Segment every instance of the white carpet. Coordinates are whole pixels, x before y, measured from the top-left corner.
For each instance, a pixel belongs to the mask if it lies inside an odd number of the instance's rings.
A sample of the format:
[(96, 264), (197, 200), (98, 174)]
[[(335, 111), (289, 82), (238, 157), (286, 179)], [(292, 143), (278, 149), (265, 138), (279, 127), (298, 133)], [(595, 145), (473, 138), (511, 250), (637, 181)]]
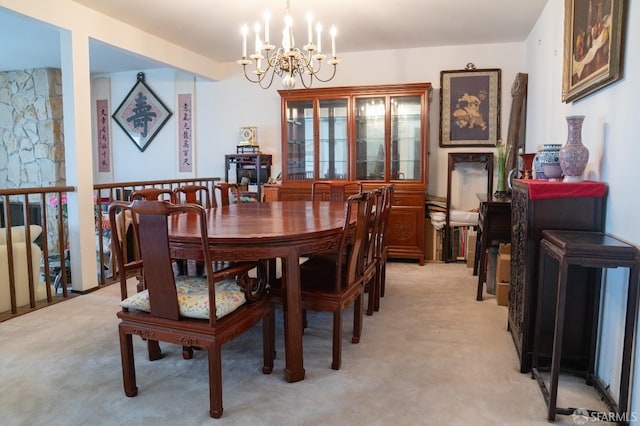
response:
[[(122, 385), (116, 314), (120, 291), (116, 285), (0, 323), (0, 425), (199, 425), (520, 425), (547, 424), (543, 399), (535, 381), (527, 374), (519, 373), (515, 349), (507, 329), (507, 307), (498, 306), (491, 295), (482, 302), (475, 301), (476, 279), (464, 264), (428, 264), (421, 267), (414, 263), (392, 262), (388, 266), (387, 293), (381, 302), (381, 311), (365, 318), (361, 343), (350, 344), (352, 311), (348, 311), (345, 320), (342, 370), (331, 370), (331, 315), (310, 313), (303, 341), (306, 380), (289, 384), (283, 378), (284, 358), (281, 312), (277, 319), (276, 363), (272, 375), (261, 374), (261, 335), (259, 327), (223, 347), (223, 418), (216, 420), (209, 417), (206, 351), (196, 351), (194, 359), (183, 361), (179, 347), (161, 343), (165, 358), (151, 363), (146, 358), (146, 345), (136, 337), (136, 368), (139, 392), (136, 398), (126, 398)], [(593, 390), (580, 384), (560, 388), (559, 405), (601, 407)], [(570, 416), (559, 416), (556, 424), (574, 424)]]

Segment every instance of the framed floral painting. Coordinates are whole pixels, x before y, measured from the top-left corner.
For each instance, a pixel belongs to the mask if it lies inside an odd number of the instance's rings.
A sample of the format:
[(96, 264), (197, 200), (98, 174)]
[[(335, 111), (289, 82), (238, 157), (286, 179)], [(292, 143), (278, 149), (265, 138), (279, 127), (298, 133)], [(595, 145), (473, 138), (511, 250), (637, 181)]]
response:
[(622, 78), (622, 54), (624, 32), (625, 0), (565, 0), (564, 49), (563, 84), (562, 98), (565, 103), (581, 99)]
[(440, 114), (440, 147), (488, 146), (496, 146), (497, 142), (500, 137), (500, 103), (501, 69), (477, 69), (470, 63), (465, 70), (441, 71)]
[(172, 115), (170, 111), (145, 83), (144, 78), (144, 73), (140, 72), (137, 76), (137, 81), (118, 108), (112, 116), (113, 118), (127, 135), (143, 153), (149, 144)]

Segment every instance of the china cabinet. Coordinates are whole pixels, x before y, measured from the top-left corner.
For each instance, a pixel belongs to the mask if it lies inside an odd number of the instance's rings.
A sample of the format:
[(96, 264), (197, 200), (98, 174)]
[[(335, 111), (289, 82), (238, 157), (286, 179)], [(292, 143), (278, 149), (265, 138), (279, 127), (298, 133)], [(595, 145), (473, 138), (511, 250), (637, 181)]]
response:
[(341, 180), (361, 182), (366, 191), (392, 182), (396, 186), (390, 220), (389, 257), (416, 259), (424, 264), (424, 217), (427, 180), (428, 114), (428, 98), (431, 87), (430, 82), (404, 85), (363, 86), (281, 91), (282, 161), (282, 183), (278, 185), (265, 185), (265, 200), (310, 199), (311, 185), (314, 180)]

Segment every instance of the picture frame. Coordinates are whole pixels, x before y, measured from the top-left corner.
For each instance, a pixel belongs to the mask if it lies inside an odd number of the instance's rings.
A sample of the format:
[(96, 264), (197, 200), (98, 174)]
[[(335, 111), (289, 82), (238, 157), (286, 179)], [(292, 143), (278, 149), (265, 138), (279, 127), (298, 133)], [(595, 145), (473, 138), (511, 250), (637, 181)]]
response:
[(625, 28), (625, 0), (565, 0), (564, 47), (563, 82), (562, 101), (567, 103), (579, 100), (621, 79), (622, 75), (622, 53)]
[(140, 72), (137, 76), (137, 81), (112, 116), (116, 122), (139, 149), (142, 153), (170, 118), (172, 113), (147, 85), (145, 81), (144, 73)]
[(468, 64), (464, 70), (449, 70), (441, 71), (440, 78), (441, 87), (440, 96), (440, 147), (495, 147), (500, 137), (500, 111), (501, 69), (476, 69), (473, 64)]

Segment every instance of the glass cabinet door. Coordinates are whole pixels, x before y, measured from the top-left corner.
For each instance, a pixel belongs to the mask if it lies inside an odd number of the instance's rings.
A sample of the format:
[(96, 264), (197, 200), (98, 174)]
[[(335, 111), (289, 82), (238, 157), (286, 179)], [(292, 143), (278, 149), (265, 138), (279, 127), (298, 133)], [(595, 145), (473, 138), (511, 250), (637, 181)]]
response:
[(287, 133), (287, 169), (285, 173), (287, 180), (294, 180), (313, 179), (314, 173), (314, 134), (313, 129), (314, 107), (312, 99), (303, 101), (291, 101), (287, 103), (286, 113)]
[(356, 110), (355, 114), (356, 140), (355, 154), (356, 180), (384, 180), (386, 155), (385, 150), (385, 97), (377, 97), (373, 98), (358, 98), (354, 101)]
[(391, 180), (421, 180), (421, 175), (422, 161), (423, 155), (422, 151), (421, 96), (407, 96), (403, 97), (391, 97), (391, 144), (390, 157), (391, 165)]
[(322, 100), (319, 101), (318, 119), (319, 135), (318, 163), (319, 179), (348, 179), (348, 161), (347, 118), (347, 99), (336, 99)]

